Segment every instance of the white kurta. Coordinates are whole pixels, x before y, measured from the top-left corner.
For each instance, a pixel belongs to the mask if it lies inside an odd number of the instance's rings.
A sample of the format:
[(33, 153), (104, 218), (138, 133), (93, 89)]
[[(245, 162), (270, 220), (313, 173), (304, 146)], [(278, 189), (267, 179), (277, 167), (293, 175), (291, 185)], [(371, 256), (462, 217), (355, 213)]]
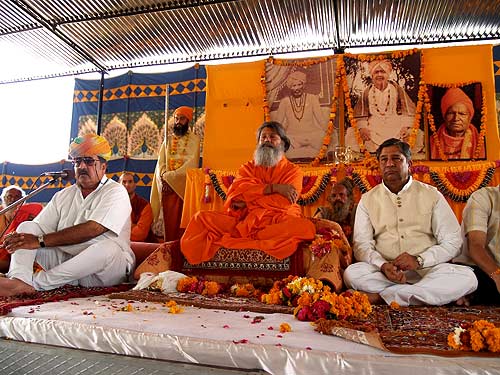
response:
[[(348, 267), (344, 274), (344, 279), (348, 287), (371, 293), (378, 293), (388, 303), (394, 301), (403, 306), (424, 304), (440, 305), (452, 302), (477, 289), (477, 280), (470, 268), (446, 263), (459, 253), (461, 244), (460, 227), (456, 218), (443, 196), (433, 187), (416, 181), (410, 180), (397, 195), (392, 193), (383, 183), (363, 195), (357, 209), (354, 230), (354, 255), (359, 262)], [(379, 269), (383, 264), (394, 259), (403, 252), (421, 256), (424, 261), (424, 269), (406, 272), (408, 284), (398, 284), (388, 280)]]
[[(87, 286), (103, 286), (116, 284), (125, 281), (135, 262), (135, 257), (130, 247), (130, 217), (131, 209), (129, 197), (123, 186), (104, 176), (96, 190), (84, 198), (79, 187), (73, 185), (57, 193), (33, 222), (26, 222), (19, 226), (18, 232), (29, 233), (37, 235), (51, 233), (89, 221), (94, 221), (106, 227), (108, 231), (86, 242), (67, 246), (40, 248), (36, 250), (18, 250), (12, 256), (8, 277), (14, 277), (24, 281), (39, 290), (52, 289), (67, 284)], [(33, 264), (35, 260), (46, 270), (33, 275)]]

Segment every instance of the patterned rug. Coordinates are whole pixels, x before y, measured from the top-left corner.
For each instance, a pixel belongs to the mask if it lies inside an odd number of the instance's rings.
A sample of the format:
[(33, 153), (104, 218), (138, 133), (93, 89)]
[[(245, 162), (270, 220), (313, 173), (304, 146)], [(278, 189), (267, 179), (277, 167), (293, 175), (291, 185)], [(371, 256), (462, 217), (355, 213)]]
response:
[(316, 324), (316, 330), (322, 333), (343, 337), (350, 340), (373, 346), (399, 354), (429, 354), (445, 356), (500, 356), (500, 353), (484, 352), (460, 351), (449, 348), (447, 339), (449, 334), (456, 328), (466, 323), (472, 324), (476, 320), (486, 320), (500, 327), (500, 307), (495, 306), (449, 307), (402, 307), (398, 309), (392, 309), (387, 306), (374, 306), (373, 311), (366, 320), (349, 322), (320, 319)]
[(260, 302), (255, 299), (222, 295), (218, 295), (214, 297), (204, 296), (199, 294), (187, 293), (167, 293), (155, 292), (144, 290), (132, 290), (130, 291), (110, 294), (108, 297), (112, 299), (121, 299), (137, 301), (156, 302), (164, 303), (172, 300), (183, 305), (212, 309), (236, 311), (248, 311), (260, 313), (280, 313), (293, 314), (293, 307), (274, 305), (268, 305)]
[(39, 305), (49, 302), (51, 302), (67, 300), (71, 298), (78, 298), (104, 295), (112, 293), (116, 293), (128, 290), (133, 286), (129, 284), (121, 284), (121, 285), (110, 287), (95, 287), (87, 288), (76, 286), (72, 286), (68, 285), (63, 287), (47, 291), (41, 291), (31, 294), (20, 295), (9, 297), (0, 297), (0, 315), (7, 315), (12, 309), (20, 306)]

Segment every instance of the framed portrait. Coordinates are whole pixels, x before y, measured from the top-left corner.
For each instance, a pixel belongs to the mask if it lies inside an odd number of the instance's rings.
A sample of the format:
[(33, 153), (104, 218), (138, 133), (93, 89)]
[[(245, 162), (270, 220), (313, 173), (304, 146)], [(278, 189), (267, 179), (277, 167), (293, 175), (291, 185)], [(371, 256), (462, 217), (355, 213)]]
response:
[(452, 161), (485, 159), (486, 155), (484, 134), (481, 130), (483, 96), (481, 83), (478, 82), (460, 86), (446, 87), (427, 85), (427, 92), (431, 105), (431, 111), (427, 115), (430, 160), (445, 160)]
[[(278, 64), (271, 61), (266, 62), (266, 88), (271, 120), (281, 123), (284, 127), (291, 142), (291, 146), (286, 154), (287, 158), (297, 162), (308, 162), (314, 159), (319, 153), (327, 133), (333, 98), (336, 67), (336, 59), (331, 58), (324, 61), (312, 64), (300, 64), (300, 60), (295, 60), (296, 64), (290, 61), (285, 64)], [(330, 149), (338, 144), (338, 126), (336, 125), (330, 137)]]
[(422, 159), (426, 157), (425, 134), (424, 124), (416, 114), (419, 88), (421, 59), (420, 52), (417, 51), (402, 57), (394, 57), (390, 54), (378, 55), (372, 59), (361, 59), (354, 56), (345, 57), (346, 76), (350, 99), (350, 108), (346, 112), (344, 135), (345, 139), (345, 145), (358, 152), (364, 149), (371, 153), (375, 152), (381, 143), (390, 138), (396, 138), (408, 142), (412, 148), (412, 154), (415, 159)]

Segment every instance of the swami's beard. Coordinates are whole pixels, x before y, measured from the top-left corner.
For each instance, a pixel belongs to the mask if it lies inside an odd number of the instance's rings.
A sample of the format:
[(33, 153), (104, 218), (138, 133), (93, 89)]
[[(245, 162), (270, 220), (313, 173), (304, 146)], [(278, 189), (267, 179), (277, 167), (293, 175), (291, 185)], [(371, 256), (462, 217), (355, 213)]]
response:
[(180, 137), (185, 135), (188, 131), (189, 130), (189, 126), (187, 123), (186, 125), (176, 124), (173, 128), (173, 132), (176, 136)]
[(257, 148), (254, 153), (254, 160), (256, 165), (267, 167), (272, 167), (276, 166), (281, 159), (283, 155), (283, 149), (281, 145), (276, 147), (272, 145), (268, 144), (260, 144)]
[(350, 211), (351, 201), (349, 200), (345, 203), (343, 203), (339, 201), (337, 201), (332, 204), (332, 217), (333, 221), (339, 222), (343, 222), (346, 218), (348, 215)]

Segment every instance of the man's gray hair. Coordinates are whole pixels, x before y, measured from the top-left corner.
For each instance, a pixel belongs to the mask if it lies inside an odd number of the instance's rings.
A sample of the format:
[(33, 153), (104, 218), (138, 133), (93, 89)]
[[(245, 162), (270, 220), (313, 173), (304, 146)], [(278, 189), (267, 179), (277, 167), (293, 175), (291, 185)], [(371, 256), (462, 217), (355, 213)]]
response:
[(257, 133), (257, 143), (259, 143), (260, 137), (262, 132), (264, 128), (269, 128), (275, 131), (280, 137), (284, 144), (284, 150), (285, 152), (289, 149), (290, 145), (290, 140), (287, 136), (285, 130), (282, 125), (278, 122), (274, 121), (268, 121), (270, 122), (265, 122), (258, 128)]

